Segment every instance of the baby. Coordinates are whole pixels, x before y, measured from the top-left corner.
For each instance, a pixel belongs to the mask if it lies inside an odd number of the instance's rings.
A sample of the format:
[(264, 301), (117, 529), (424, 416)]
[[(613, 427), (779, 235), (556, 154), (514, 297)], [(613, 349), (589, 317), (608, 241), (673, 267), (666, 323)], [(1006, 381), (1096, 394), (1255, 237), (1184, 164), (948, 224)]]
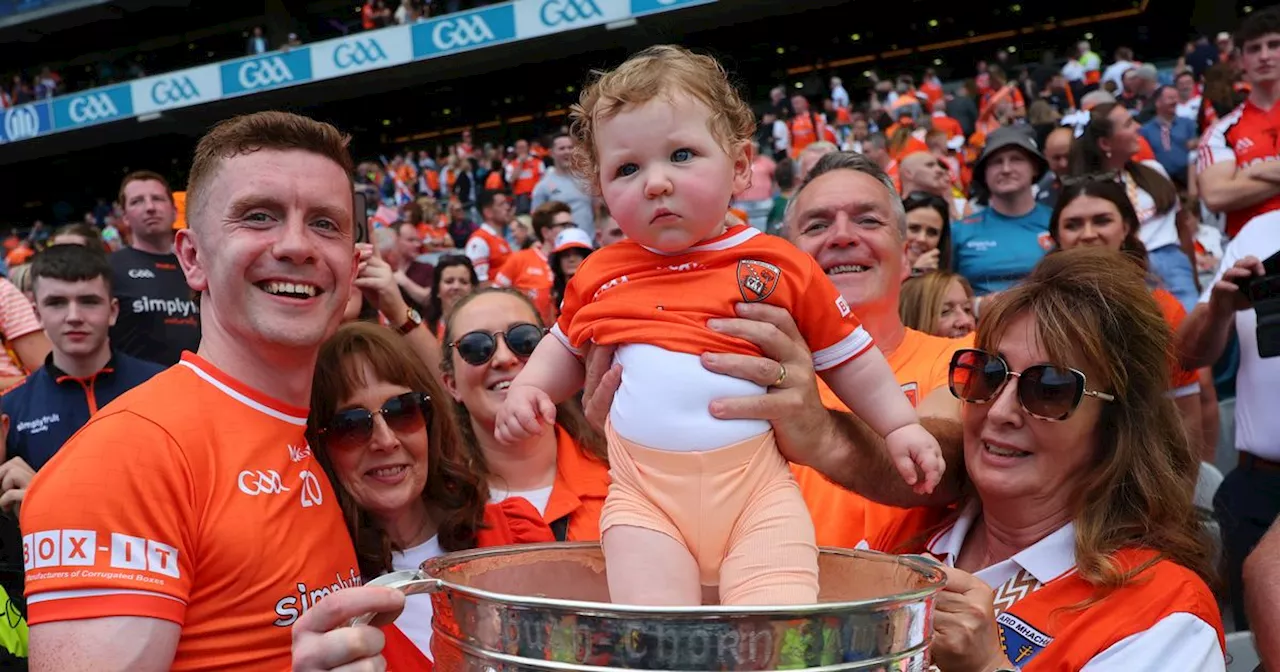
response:
[[(524, 439), (553, 424), (556, 404), (574, 395), (583, 385), (584, 369), (579, 350), (584, 344), (615, 345), (623, 377), (606, 425), (612, 482), (600, 523), (612, 601), (622, 604), (676, 606), (702, 604), (702, 585), (718, 585), (722, 605), (814, 604), (818, 596), (818, 557), (812, 521), (767, 421), (715, 419), (708, 411), (712, 399), (765, 394), (764, 386), (707, 371), (699, 359), (706, 351), (762, 356), (752, 344), (708, 329), (709, 318), (733, 318), (738, 302), (764, 302), (788, 309), (813, 353), (814, 368), (844, 403), (882, 435), (906, 482), (914, 484), (919, 466), (929, 490), (939, 481), (944, 466), (938, 444), (921, 425), (883, 357), (817, 262), (785, 241), (725, 220), (731, 198), (750, 185), (754, 118), (715, 60), (671, 45), (645, 49), (586, 88), (572, 114), (578, 167), (597, 189), (628, 239), (590, 254), (566, 288), (560, 319), (510, 386), (494, 432), (504, 443)], [(770, 386), (783, 386), (787, 372), (782, 368)]]

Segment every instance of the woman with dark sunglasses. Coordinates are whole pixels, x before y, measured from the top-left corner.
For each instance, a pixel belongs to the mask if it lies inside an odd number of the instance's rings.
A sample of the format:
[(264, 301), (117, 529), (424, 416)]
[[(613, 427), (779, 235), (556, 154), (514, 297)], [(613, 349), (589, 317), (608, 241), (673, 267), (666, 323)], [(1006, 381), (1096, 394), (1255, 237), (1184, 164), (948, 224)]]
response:
[(871, 532), (870, 547), (884, 551), (928, 554), (942, 562), (948, 581), (934, 615), (933, 663), (946, 672), (1121, 670), (1128, 672), (1196, 672), (1225, 669), (1223, 626), (1213, 593), (1214, 567), (1212, 545), (1193, 504), (1197, 460), (1168, 397), (1170, 333), (1138, 267), (1111, 250), (1081, 248), (1048, 255), (1022, 283), (994, 298), (979, 322), (975, 348), (956, 352), (951, 363), (950, 388), (962, 402), (963, 455), (971, 492), (955, 506), (898, 511), (893, 521)]
[(492, 501), (519, 497), (532, 503), (560, 541), (596, 541), (600, 539), (599, 521), (609, 482), (604, 439), (586, 420), (576, 399), (557, 406), (556, 428), (517, 445), (499, 444), (494, 435), (496, 415), (504, 400), (509, 386), (547, 332), (530, 300), (517, 290), (488, 288), (464, 297), (455, 307), (447, 325), (442, 366), (443, 382), (454, 400), (472, 472), (488, 484)]
[[(376, 324), (354, 323), (343, 326), (321, 349), (314, 374), (308, 430), (309, 440), (336, 491), (363, 576), (368, 580), (394, 570), (416, 569), (426, 560), (444, 553), (479, 547), (552, 541), (554, 536), (537, 511), (522, 499), (487, 505), (488, 487), (471, 466), (450, 403), (427, 366), (391, 331)], [(388, 643), (383, 653), (391, 669), (430, 670), (431, 606), (429, 595), (408, 597), (404, 612), (393, 625), (384, 628)]]
[[(1110, 179), (1077, 178), (1066, 180), (1051, 218), (1050, 233), (1057, 248), (1063, 250), (1089, 246), (1104, 247), (1124, 253), (1147, 273), (1148, 285), (1172, 332), (1176, 332), (1186, 317), (1186, 311), (1178, 300), (1159, 284), (1159, 279), (1150, 272), (1147, 251), (1138, 236), (1139, 221), (1122, 185)], [(1203, 375), (1184, 369), (1171, 358), (1172, 380), (1169, 394), (1175, 401), (1184, 427), (1202, 460), (1213, 463), (1217, 442), (1217, 398), (1213, 389), (1211, 371)], [(1210, 413), (1210, 423), (1205, 422), (1205, 413)], [(1208, 384), (1201, 384), (1207, 378)]]

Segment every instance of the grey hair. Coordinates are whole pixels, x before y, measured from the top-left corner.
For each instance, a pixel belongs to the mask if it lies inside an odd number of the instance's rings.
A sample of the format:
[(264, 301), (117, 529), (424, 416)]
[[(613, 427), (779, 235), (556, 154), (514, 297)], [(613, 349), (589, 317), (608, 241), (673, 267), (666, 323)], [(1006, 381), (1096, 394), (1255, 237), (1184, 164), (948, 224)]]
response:
[(893, 216), (898, 222), (900, 236), (906, 236), (906, 219), (904, 205), (893, 181), (879, 165), (861, 153), (849, 151), (838, 151), (824, 155), (809, 171), (788, 201), (784, 214), (784, 227), (788, 228), (793, 225), (794, 206), (802, 192), (816, 179), (824, 174), (840, 170), (847, 170), (863, 173), (872, 177), (884, 187), (888, 193)]

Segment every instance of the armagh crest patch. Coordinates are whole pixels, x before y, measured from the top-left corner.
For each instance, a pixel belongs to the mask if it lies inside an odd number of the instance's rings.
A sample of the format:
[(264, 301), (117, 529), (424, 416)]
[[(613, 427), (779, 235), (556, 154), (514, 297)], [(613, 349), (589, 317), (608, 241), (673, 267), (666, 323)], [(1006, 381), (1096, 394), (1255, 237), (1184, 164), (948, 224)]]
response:
[(780, 280), (781, 270), (777, 266), (762, 261), (750, 259), (743, 259), (738, 262), (737, 273), (737, 279), (739, 288), (744, 301), (749, 302), (761, 302), (768, 298), (775, 290)]
[(1020, 618), (1008, 612), (1001, 612), (996, 620), (1002, 648), (1010, 661), (1020, 668), (1028, 663), (1046, 647), (1055, 640), (1033, 627)]

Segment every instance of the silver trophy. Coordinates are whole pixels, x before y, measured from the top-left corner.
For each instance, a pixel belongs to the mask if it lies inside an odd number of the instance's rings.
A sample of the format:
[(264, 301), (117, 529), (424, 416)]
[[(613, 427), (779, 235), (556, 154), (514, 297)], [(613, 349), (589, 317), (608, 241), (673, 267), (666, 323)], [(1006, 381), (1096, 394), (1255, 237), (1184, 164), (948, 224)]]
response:
[(717, 606), (681, 607), (643, 607), (609, 604), (604, 557), (598, 543), (552, 543), (483, 549), (449, 554), (426, 562), (419, 571), (394, 572), (369, 582), (402, 590), (408, 595), (430, 593), (434, 609), (432, 654), (440, 672), (507, 672), (649, 670), (704, 672), (762, 670), (917, 672), (925, 671), (935, 598), (946, 582), (938, 567), (915, 558), (848, 549), (822, 549), (819, 566), (820, 594), (817, 605), (774, 607)]

